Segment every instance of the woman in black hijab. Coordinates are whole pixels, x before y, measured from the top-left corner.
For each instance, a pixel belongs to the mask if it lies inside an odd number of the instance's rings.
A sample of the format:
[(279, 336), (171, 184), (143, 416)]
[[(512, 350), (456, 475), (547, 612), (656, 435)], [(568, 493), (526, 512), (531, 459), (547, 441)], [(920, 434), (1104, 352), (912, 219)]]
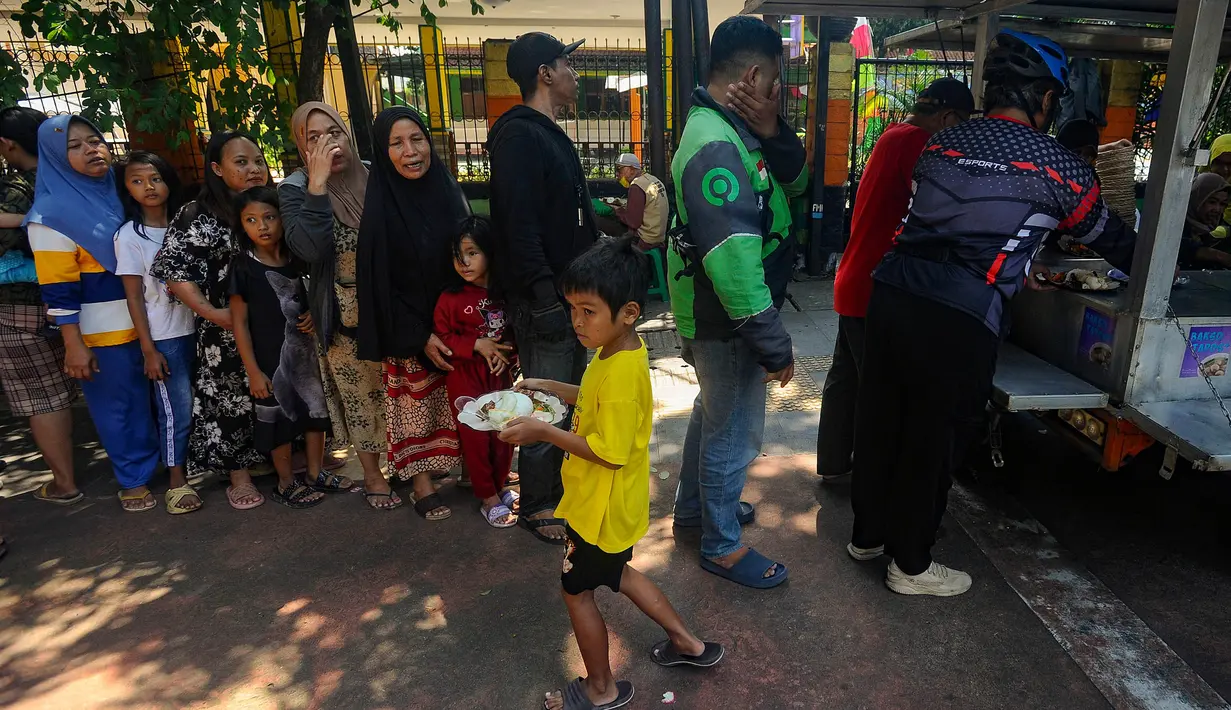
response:
[(375, 160), (370, 171), (358, 245), (356, 271), (359, 320), (359, 358), (383, 363), (390, 472), (402, 480), (413, 479), (415, 511), (430, 521), (445, 520), (451, 513), (435, 493), (431, 481), (432, 474), (447, 471), (459, 463), (459, 444), (442, 371), (453, 369), (447, 360), (452, 354), (431, 331), (435, 304), (443, 288), (450, 261), (451, 238), (470, 210), (457, 182), (433, 150), (428, 130), (419, 114), (407, 107), (394, 107), (381, 112), (374, 121)]

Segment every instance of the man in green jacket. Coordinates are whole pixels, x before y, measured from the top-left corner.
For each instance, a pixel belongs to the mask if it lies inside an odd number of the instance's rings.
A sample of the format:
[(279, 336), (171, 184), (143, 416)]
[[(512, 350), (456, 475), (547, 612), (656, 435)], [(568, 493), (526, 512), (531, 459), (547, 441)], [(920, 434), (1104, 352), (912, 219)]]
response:
[(677, 526), (701, 526), (701, 566), (708, 571), (752, 588), (773, 588), (787, 579), (787, 568), (741, 543), (740, 526), (753, 519), (753, 506), (739, 500), (748, 466), (758, 455), (763, 439), (766, 382), (777, 381), (784, 387), (793, 376), (792, 342), (778, 314), (795, 261), (788, 199), (804, 192), (808, 178), (804, 148), (789, 125), (777, 114), (782, 40), (772, 28), (755, 18), (738, 15), (718, 25), (711, 41), (711, 68), (706, 87), (695, 90), (683, 135), (672, 164), (679, 224), (688, 228), (675, 231), (668, 257), (672, 306), (683, 345), (683, 358), (695, 367), (700, 387), (688, 429), (674, 515)]

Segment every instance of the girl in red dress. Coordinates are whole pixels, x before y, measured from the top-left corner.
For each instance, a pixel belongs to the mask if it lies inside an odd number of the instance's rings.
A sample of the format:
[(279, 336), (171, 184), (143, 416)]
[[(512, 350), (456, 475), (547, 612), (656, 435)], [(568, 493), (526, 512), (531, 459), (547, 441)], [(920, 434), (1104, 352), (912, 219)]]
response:
[[(508, 342), (504, 304), (490, 296), (488, 289), (491, 230), (489, 221), (472, 215), (463, 224), (452, 245), (454, 267), (459, 279), (439, 297), (434, 314), (434, 332), (453, 353), (451, 360), (454, 369), (445, 375), (449, 398), (455, 402), (461, 397), (476, 398), (488, 392), (512, 388), (511, 365), (513, 345)], [(457, 428), (464, 462), (475, 495), (481, 502), (481, 513), (490, 525), (497, 528), (507, 528), (516, 525), (515, 507), (519, 494), (506, 489), (514, 447), (499, 440), (496, 432), (479, 432), (459, 423)], [(458, 410), (454, 403), (455, 419)]]

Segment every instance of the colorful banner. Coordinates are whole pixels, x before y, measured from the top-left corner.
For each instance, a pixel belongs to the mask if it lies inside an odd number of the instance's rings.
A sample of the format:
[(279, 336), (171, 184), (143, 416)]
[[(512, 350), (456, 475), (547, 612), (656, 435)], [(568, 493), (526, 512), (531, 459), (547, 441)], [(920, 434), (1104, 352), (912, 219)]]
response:
[(1190, 347), (1184, 354), (1179, 376), (1184, 379), (1203, 375), (1214, 377), (1226, 376), (1231, 355), (1231, 325), (1225, 326), (1195, 326), (1190, 329), (1189, 336)]
[(1079, 339), (1078, 348), (1079, 357), (1086, 359), (1105, 370), (1109, 369), (1113, 352), (1112, 347), (1114, 340), (1115, 322), (1112, 317), (1090, 307), (1086, 307)]
[(854, 54), (857, 59), (873, 56), (873, 38), (867, 18), (863, 17), (858, 17), (856, 26), (853, 31), (850, 42), (854, 48)]

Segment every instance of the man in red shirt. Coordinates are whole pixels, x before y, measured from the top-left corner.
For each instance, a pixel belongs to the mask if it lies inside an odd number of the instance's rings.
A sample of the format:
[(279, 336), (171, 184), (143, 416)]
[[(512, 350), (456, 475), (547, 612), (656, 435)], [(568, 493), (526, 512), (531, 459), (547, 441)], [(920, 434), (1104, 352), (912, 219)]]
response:
[(968, 119), (975, 107), (970, 89), (960, 80), (946, 77), (934, 81), (918, 95), (912, 113), (902, 122), (889, 125), (875, 144), (858, 187), (852, 218), (851, 234), (836, 275), (834, 287), (834, 309), (839, 315), (838, 335), (831, 366), (824, 385), (817, 445), (818, 471), (824, 481), (844, 480), (851, 472), (854, 437), (855, 412), (864, 342), (864, 321), (872, 288), (872, 271), (890, 249), (894, 236), (907, 213), (913, 190), (912, 175), (916, 163), (932, 134)]

